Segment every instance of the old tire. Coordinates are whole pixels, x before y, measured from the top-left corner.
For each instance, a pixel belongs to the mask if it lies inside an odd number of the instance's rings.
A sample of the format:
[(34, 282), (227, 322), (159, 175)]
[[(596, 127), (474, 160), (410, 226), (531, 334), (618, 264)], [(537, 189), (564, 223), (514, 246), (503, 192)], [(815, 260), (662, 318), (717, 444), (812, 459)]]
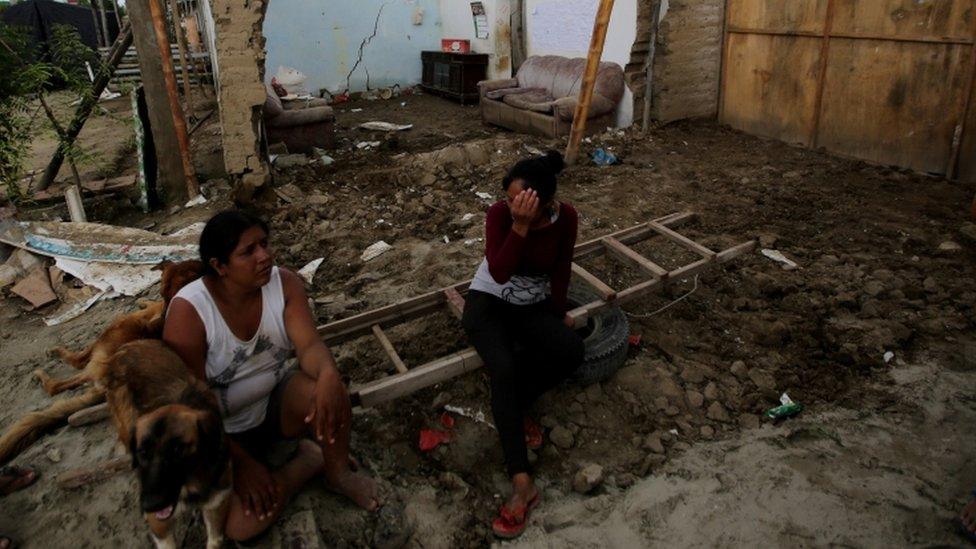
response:
[[(578, 330), (584, 339), (585, 352), (583, 363), (572, 376), (575, 381), (587, 385), (607, 379), (621, 367), (627, 359), (629, 328), (626, 316), (619, 306), (613, 305), (588, 318), (587, 326)], [(569, 309), (599, 300), (600, 296), (588, 288), (571, 284), (568, 294)]]

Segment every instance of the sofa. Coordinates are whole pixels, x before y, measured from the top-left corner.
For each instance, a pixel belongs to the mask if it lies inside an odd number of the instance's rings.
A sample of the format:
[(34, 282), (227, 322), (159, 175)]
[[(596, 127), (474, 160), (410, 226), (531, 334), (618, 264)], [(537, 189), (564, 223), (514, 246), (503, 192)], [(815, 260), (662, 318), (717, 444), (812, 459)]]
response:
[(283, 141), (290, 153), (311, 153), (314, 147), (325, 149), (333, 147), (335, 118), (334, 112), (325, 99), (317, 98), (283, 102), (270, 85), (267, 85), (267, 97), (264, 107), (264, 121), (269, 145)]
[[(482, 81), (478, 84), (480, 100), (480, 112), (484, 122), (520, 132), (549, 137), (556, 137), (569, 135), (571, 128), (586, 62), (584, 58), (569, 58), (558, 56), (530, 56), (519, 68), (514, 78)], [(616, 109), (624, 93), (624, 75), (622, 67), (617, 63), (602, 62), (599, 66), (587, 120), (586, 133), (595, 133), (615, 124)]]

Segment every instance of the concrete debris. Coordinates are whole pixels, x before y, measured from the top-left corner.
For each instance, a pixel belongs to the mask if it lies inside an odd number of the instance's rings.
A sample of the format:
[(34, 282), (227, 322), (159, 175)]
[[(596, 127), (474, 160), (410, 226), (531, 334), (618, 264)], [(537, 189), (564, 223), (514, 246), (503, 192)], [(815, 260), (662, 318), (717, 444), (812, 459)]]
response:
[(185, 203), (184, 208), (189, 208), (204, 204), (208, 201), (203, 194), (197, 194), (196, 196)]
[(939, 245), (938, 250), (942, 252), (956, 252), (961, 250), (962, 246), (955, 242), (951, 241), (944, 241)]
[(276, 168), (285, 169), (308, 165), (308, 158), (303, 154), (282, 154), (284, 155), (279, 155), (274, 159), (273, 164)]
[(31, 305), (31, 309), (36, 309), (57, 300), (57, 296), (52, 289), (47, 269), (44, 266), (40, 265), (33, 268), (27, 275), (11, 288), (11, 292), (27, 300)]
[(567, 428), (561, 425), (558, 425), (550, 431), (549, 436), (554, 445), (562, 449), (569, 449), (573, 447), (575, 440), (572, 432)]
[(360, 259), (365, 262), (367, 262), (375, 258), (392, 249), (392, 246), (381, 240), (367, 247), (363, 252)]
[(362, 150), (364, 149), (367, 150), (379, 147), (381, 145), (381, 141), (364, 141), (357, 143), (356, 148)]
[(783, 255), (780, 251), (772, 249), (765, 248), (761, 250), (762, 255), (779, 263), (781, 263), (784, 270), (793, 270), (798, 268), (797, 264)]
[(380, 121), (370, 121), (368, 122), (362, 123), (357, 126), (359, 129), (375, 131), (383, 131), (387, 132), (398, 131), (403, 131), (411, 129), (414, 125), (408, 124), (403, 125)]
[(314, 276), (322, 262), (325, 260), (321, 257), (311, 261), (296, 272), (308, 285), (312, 285)]
[(591, 492), (603, 482), (604, 474), (603, 466), (591, 463), (586, 465), (580, 469), (575, 476), (573, 482), (573, 490), (581, 494), (586, 494)]
[(29, 271), (42, 264), (43, 260), (38, 256), (19, 248), (14, 250), (3, 265), (0, 265), (0, 289), (14, 283)]

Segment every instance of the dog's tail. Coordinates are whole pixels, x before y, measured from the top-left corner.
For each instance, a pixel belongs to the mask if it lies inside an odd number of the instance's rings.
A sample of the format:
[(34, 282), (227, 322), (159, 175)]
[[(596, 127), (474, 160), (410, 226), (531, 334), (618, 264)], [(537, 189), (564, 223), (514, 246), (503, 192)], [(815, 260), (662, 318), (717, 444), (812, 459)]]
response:
[(75, 352), (63, 347), (58, 347), (51, 350), (50, 353), (59, 357), (65, 362), (76, 369), (83, 369), (87, 365), (93, 351), (94, 344), (93, 344), (80, 351)]
[(70, 415), (76, 412), (99, 403), (106, 397), (103, 390), (99, 388), (92, 388), (82, 394), (71, 398), (56, 401), (46, 409), (29, 413), (13, 424), (0, 438), (0, 465), (5, 465), (27, 448), (44, 433), (65, 423)]

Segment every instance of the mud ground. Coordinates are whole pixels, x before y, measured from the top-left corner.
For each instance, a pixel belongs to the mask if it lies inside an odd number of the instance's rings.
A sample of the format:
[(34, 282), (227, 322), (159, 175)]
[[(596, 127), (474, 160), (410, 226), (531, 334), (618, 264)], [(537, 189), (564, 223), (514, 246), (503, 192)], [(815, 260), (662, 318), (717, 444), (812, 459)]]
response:
[[(800, 264), (790, 272), (757, 253), (700, 275), (695, 292), (662, 313), (650, 314), (696, 286), (689, 280), (627, 306), (632, 333), (643, 336), (620, 373), (602, 384), (561, 386), (539, 402), (536, 411), (548, 432), (571, 433), (534, 456), (545, 500), (521, 544), (530, 546), (815, 545), (962, 545), (949, 522), (976, 481), (971, 470), (976, 354), (972, 306), (976, 301), (976, 239), (966, 217), (974, 189), (944, 180), (843, 159), (741, 134), (705, 120), (655, 127), (645, 136), (634, 130), (596, 135), (583, 149), (610, 148), (623, 164), (601, 168), (584, 161), (561, 175), (560, 194), (581, 212), (581, 241), (679, 210), (697, 211), (699, 219), (681, 230), (716, 250), (754, 237)], [(258, 210), (270, 220), (279, 264), (297, 269), (317, 256), (325, 258), (308, 292), (323, 323), (467, 279), (483, 256), (483, 210), (500, 195), (500, 178), (515, 159), (562, 144), (482, 126), (475, 109), (420, 95), (386, 101), (348, 103), (337, 107), (339, 139), (329, 167), (316, 163), (281, 170)], [(301, 493), (262, 544), (275, 547), (314, 532), (328, 546), (480, 547), (494, 542), (488, 526), (507, 490), (499, 449), (490, 426), (459, 417), (450, 443), (424, 455), (416, 448), (419, 429), (436, 426), (444, 403), (488, 413), (487, 379), (479, 371), (357, 415), (353, 448), (364, 465), (383, 482), (388, 504), (378, 516), (368, 516), (316, 485)], [(35, 465), (43, 475), (36, 486), (1, 501), (0, 529), (30, 547), (61, 545), (67, 535), (83, 546), (150, 544), (137, 512), (133, 480), (125, 474), (78, 491), (62, 492), (52, 481), (59, 472), (112, 457), (114, 441), (106, 424), (57, 430), (15, 460)], [(29, 373), (38, 366), (66, 376), (69, 370), (44, 354), (57, 343), (80, 347), (116, 315), (135, 306), (130, 300), (101, 303), (79, 319), (50, 329), (13, 299), (0, 300), (0, 427), (49, 401)], [(391, 330), (394, 345), (410, 367), (466, 346), (456, 322), (446, 314)], [(226, 183), (212, 176), (204, 185), (209, 204), (168, 215), (141, 216), (121, 197), (103, 220), (170, 231), (227, 206)], [(389, 373), (376, 342), (365, 338), (335, 348), (343, 374), (355, 385)], [(773, 426), (760, 417), (785, 392), (807, 407), (800, 416)], [(620, 290), (640, 278), (610, 261), (594, 260), (583, 264)], [(603, 482), (586, 496), (572, 491), (573, 475), (589, 462), (603, 466)], [(690, 258), (657, 240), (636, 246), (642, 253), (673, 268)], [(367, 119), (415, 124), (411, 130), (387, 136), (354, 128)], [(204, 533), (199, 519), (184, 519), (183, 545), (198, 546)], [(362, 249), (382, 238), (394, 248), (368, 264), (359, 260)], [(212, 129), (203, 128), (196, 148), (213, 151)], [(364, 140), (381, 142), (375, 149), (356, 148)]]

